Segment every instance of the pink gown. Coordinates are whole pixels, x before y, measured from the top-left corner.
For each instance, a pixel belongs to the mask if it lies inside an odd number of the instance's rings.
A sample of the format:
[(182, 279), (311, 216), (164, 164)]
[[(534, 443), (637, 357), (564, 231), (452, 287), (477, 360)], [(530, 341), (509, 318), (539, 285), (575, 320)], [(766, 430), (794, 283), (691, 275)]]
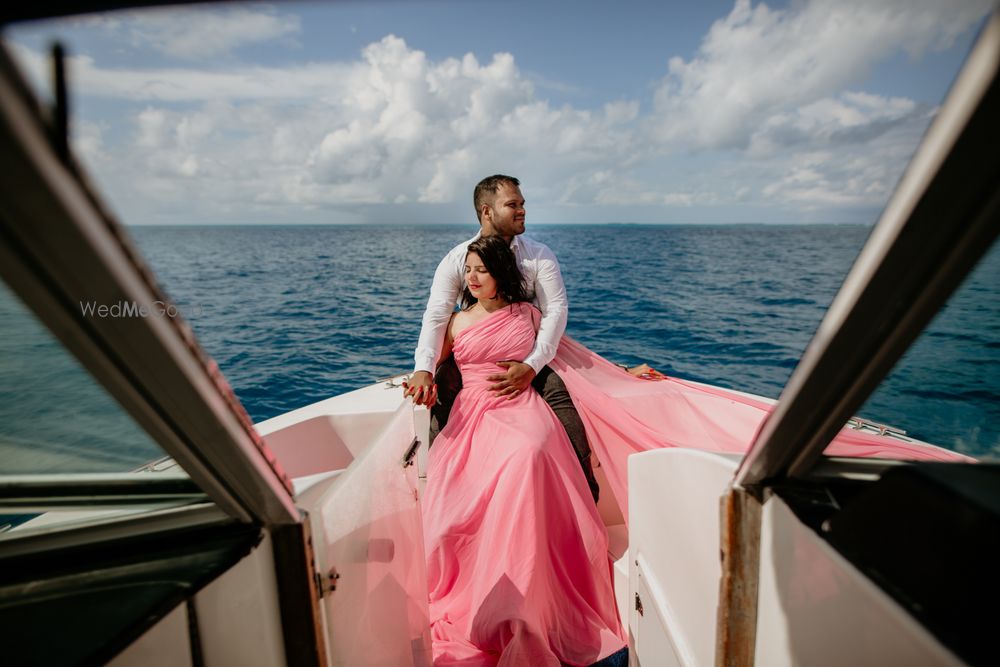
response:
[(535, 333), (529, 304), (503, 308), (457, 334), (453, 351), (464, 380), (447, 424), (431, 447), (423, 507), (434, 665), (589, 665), (621, 649), (626, 644), (615, 604), (607, 535), (574, 452), (560, 423), (536, 391), (526, 391), (511, 401), (491, 394), (486, 376), (505, 370), (495, 361), (525, 358), (534, 345)]

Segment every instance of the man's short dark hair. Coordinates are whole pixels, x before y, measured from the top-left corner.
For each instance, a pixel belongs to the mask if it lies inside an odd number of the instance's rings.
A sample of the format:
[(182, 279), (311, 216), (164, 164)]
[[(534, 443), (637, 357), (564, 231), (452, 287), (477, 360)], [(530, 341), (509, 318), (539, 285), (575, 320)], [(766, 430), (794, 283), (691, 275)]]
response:
[(476, 186), (474, 192), (474, 205), (476, 210), (477, 218), (481, 218), (481, 208), (483, 204), (492, 203), (488, 201), (492, 195), (496, 195), (501, 186), (506, 184), (518, 188), (520, 184), (517, 178), (501, 174), (495, 174), (480, 181)]

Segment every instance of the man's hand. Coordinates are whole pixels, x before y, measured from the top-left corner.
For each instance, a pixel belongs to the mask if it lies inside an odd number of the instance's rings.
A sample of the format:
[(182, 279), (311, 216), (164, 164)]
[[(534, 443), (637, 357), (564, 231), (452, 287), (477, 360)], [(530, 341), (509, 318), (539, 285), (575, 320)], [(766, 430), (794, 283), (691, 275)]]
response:
[(437, 399), (437, 387), (433, 380), (432, 374), (427, 371), (417, 371), (411, 375), (408, 381), (403, 381), (404, 398), (412, 397), (415, 405), (424, 405), (429, 408), (433, 406)]
[(495, 394), (507, 396), (509, 400), (517, 397), (528, 388), (535, 375), (534, 369), (525, 363), (516, 361), (501, 361), (496, 364), (507, 369), (506, 373), (488, 376), (487, 380), (497, 382), (489, 387)]

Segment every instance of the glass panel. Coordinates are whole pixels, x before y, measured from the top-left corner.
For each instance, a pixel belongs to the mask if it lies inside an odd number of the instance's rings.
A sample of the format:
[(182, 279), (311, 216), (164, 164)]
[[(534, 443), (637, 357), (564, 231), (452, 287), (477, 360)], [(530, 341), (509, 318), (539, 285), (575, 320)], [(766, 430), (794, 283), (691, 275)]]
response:
[(164, 456), (163, 452), (69, 354), (35, 318), (7, 286), (0, 287), (0, 392), (5, 398), (0, 404), (0, 475), (17, 475), (37, 473), (104, 472), (125, 472)]
[[(409, 367), (426, 288), (440, 254), (475, 231), (465, 192), (438, 189), (436, 172), (395, 160), (419, 155), (419, 165), (449, 165), (453, 156), (476, 153), (476, 143), (449, 145), (450, 154), (400, 150), (373, 135), (359, 138), (350, 155), (369, 155), (386, 179), (369, 177), (373, 168), (332, 158), (343, 139), (376, 115), (381, 93), (365, 85), (393, 73), (401, 77), (399, 109), (415, 112), (414, 136), (460, 136), (449, 129), (470, 119), (448, 115), (473, 104), (420, 105), (451, 86), (422, 87), (468, 48), (421, 32), (430, 7), (414, 8), (418, 21), (395, 15), (393, 28), (379, 9), (282, 5), (246, 15), (278, 31), (259, 38), (219, 42), (225, 58), (191, 46), (160, 14), (121, 14), (113, 21), (68, 21), (18, 25), (7, 32), (15, 53), (45, 96), (45, 43), (60, 34), (80, 57), (72, 63), (76, 148), (125, 220), (134, 224), (271, 223), (275, 227), (143, 228), (132, 233), (255, 420), (271, 417)], [(582, 82), (603, 91), (591, 102), (544, 88), (502, 109), (520, 134), (533, 130), (514, 121), (531, 109), (566, 109), (555, 128), (526, 139), (520, 171), (530, 203), (529, 233), (552, 246), (560, 258), (572, 306), (568, 332), (615, 362), (649, 363), (672, 375), (774, 398), (779, 394), (870, 228), (866, 225), (540, 226), (543, 219), (565, 222), (873, 221), (952, 79), (985, 13), (940, 11), (940, 19), (907, 23), (901, 45), (938, 43), (929, 36), (942, 32), (941, 48), (906, 60), (894, 43), (873, 50), (872, 79), (842, 80), (780, 101), (764, 93), (728, 139), (710, 131), (704, 146), (667, 133), (661, 146), (641, 130), (662, 121), (656, 102), (674, 98), (678, 111), (707, 108), (701, 98), (684, 101), (682, 93), (707, 90), (677, 77), (700, 69), (689, 65), (716, 57), (704, 26), (726, 24), (726, 8), (709, 10), (684, 47), (674, 43), (654, 57), (612, 48), (622, 59), (598, 69), (613, 73), (614, 84)], [(956, 437), (976, 450), (996, 446), (987, 418), (931, 417), (945, 426), (939, 431), (915, 430), (907, 402), (894, 395), (864, 407), (861, 413), (950, 446), (957, 420), (981, 431)], [(627, 157), (614, 152), (591, 163), (593, 146), (553, 168), (544, 136), (597, 136), (569, 119), (606, 115)], [(221, 25), (226, 15), (200, 9), (170, 14), (179, 27)], [(527, 46), (503, 43), (511, 52), (510, 85), (531, 83), (517, 68), (532, 60)], [(318, 66), (353, 75), (330, 78), (345, 94), (334, 95), (305, 76)], [(346, 41), (328, 40), (331, 19), (339, 26), (373, 26)], [(381, 221), (462, 223), (440, 228), (370, 226)], [(632, 32), (675, 24), (664, 15), (632, 25)], [(480, 85), (461, 76), (452, 94), (463, 100)], [(356, 227), (294, 227), (288, 223), (364, 222)], [(556, 78), (570, 76), (544, 57), (534, 63)], [(475, 161), (444, 180), (475, 180)], [(615, 111), (617, 101), (635, 101), (637, 117)], [(772, 38), (762, 31), (759, 54), (774, 53)], [(804, 16), (795, 9), (777, 13), (792, 26)], [(401, 56), (421, 67), (394, 71), (394, 59)], [(269, 76), (292, 87), (275, 95)], [(654, 100), (648, 82), (663, 79)], [(649, 44), (672, 44), (656, 32)], [(643, 73), (623, 84), (621, 72)], [(672, 55), (679, 67), (662, 68)], [(743, 56), (734, 74), (742, 80)]]
[(0, 403), (0, 475), (129, 471), (166, 455), (76, 361), (4, 284), (0, 289), (0, 395), (5, 397)]
[[(0, 397), (0, 478), (8, 480), (25, 475), (60, 475), (69, 484), (75, 476), (86, 473), (126, 472), (142, 468), (152, 471), (168, 470), (175, 475), (184, 475), (178, 466), (163, 460), (166, 454), (118, 405), (69, 354), (5, 284), (0, 284)], [(30, 530), (45, 530), (123, 517), (140, 512), (190, 502), (190, 498), (160, 499), (138, 506), (133, 501), (115, 509), (109, 502), (104, 507), (85, 510), (69, 507), (49, 512), (0, 500), (0, 535), (21, 535)]]
[(894, 426), (906, 431), (908, 436), (981, 459), (1000, 459), (1000, 308), (1000, 245), (995, 245), (862, 408), (860, 414), (874, 421)]
[[(69, 506), (30, 513), (15, 508), (5, 507), (0, 499), (0, 541), (5, 537), (18, 538), (30, 534), (69, 529), (80, 526), (100, 524), (129, 518), (140, 514), (176, 508), (191, 504), (195, 501), (188, 497), (183, 497), (177, 500), (159, 500), (141, 505), (132, 504), (115, 507), (74, 508)], [(206, 498), (202, 497), (197, 500), (204, 502)]]

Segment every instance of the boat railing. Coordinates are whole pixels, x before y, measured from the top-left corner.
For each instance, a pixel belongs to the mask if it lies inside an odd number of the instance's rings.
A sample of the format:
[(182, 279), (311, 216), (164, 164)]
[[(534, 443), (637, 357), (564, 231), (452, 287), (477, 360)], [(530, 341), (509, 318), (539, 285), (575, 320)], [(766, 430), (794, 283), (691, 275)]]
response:
[(892, 436), (907, 441), (911, 440), (906, 437), (907, 432), (900, 428), (880, 423), (860, 417), (855, 416), (850, 418), (847, 423), (847, 427), (854, 430), (875, 432), (882, 436)]

